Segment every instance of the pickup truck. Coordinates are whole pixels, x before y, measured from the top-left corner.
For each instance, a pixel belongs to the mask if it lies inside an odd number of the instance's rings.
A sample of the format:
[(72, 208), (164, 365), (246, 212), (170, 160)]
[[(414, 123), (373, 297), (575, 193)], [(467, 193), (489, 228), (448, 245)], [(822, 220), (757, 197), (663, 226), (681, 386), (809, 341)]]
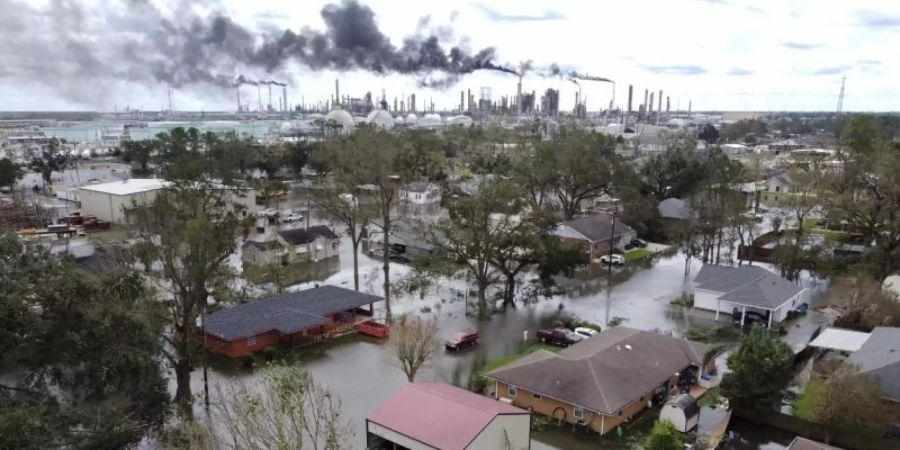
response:
[(479, 337), (478, 332), (466, 331), (457, 334), (451, 338), (445, 341), (445, 346), (448, 351), (456, 351), (471, 346), (477, 345)]
[(585, 338), (566, 328), (556, 328), (554, 329), (541, 329), (537, 330), (537, 337), (540, 342), (559, 346), (563, 347), (567, 347), (581, 341)]

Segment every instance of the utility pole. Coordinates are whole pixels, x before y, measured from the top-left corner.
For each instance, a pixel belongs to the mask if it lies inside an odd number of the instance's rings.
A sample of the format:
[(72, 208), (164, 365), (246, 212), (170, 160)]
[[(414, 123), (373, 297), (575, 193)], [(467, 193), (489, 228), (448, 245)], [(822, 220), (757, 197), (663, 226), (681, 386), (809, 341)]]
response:
[(609, 243), (608, 264), (608, 271), (607, 302), (605, 314), (605, 325), (609, 326), (609, 314), (611, 299), (612, 279), (613, 256), (615, 232), (615, 228), (617, 212), (611, 213), (612, 223)]
[(842, 79), (841, 87), (838, 101), (837, 110), (837, 114), (839, 115), (842, 113), (845, 87), (846, 76), (845, 75)]

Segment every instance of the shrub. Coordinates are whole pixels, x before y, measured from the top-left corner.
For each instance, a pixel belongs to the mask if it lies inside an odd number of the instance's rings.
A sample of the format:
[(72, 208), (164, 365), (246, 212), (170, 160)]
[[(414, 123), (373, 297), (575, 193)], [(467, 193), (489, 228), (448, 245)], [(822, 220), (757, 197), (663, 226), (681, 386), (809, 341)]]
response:
[(694, 296), (692, 295), (683, 294), (669, 303), (673, 305), (691, 308), (694, 306)]
[(620, 325), (628, 320), (627, 318), (619, 317), (620, 316), (615, 316), (608, 322), (608, 326), (612, 327)]
[(262, 353), (266, 361), (271, 361), (275, 359), (278, 355), (278, 350), (275, 346), (271, 346), (265, 348)]
[(572, 316), (563, 316), (558, 319), (555, 323), (555, 325), (573, 330), (579, 327), (589, 328), (599, 332), (602, 330), (601, 326), (597, 324), (591, 322), (585, 321), (579, 318)]
[(241, 366), (242, 367), (246, 369), (250, 369), (254, 367), (255, 363), (255, 358), (251, 355), (245, 355), (239, 358), (239, 362)]
[(545, 416), (536, 414), (532, 414), (531, 423), (531, 430), (537, 432), (543, 431), (549, 426), (550, 422), (549, 418)]

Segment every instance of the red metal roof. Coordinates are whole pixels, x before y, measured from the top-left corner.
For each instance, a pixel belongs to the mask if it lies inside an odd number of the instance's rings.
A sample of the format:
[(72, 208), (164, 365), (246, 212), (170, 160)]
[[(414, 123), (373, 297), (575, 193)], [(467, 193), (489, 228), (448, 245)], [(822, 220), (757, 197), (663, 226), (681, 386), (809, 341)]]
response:
[(369, 416), (368, 420), (427, 445), (444, 450), (461, 450), (466, 448), (497, 415), (506, 414), (529, 414), (524, 410), (444, 383), (410, 383), (394, 394), (384, 402)]

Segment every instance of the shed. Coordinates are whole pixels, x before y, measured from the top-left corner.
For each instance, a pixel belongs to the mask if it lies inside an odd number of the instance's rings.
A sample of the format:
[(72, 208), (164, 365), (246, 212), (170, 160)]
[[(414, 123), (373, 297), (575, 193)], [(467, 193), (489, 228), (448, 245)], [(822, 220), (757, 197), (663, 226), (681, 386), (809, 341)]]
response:
[(870, 338), (870, 333), (856, 331), (837, 328), (825, 328), (808, 346), (846, 352), (854, 352), (860, 350), (865, 343)]
[(690, 394), (681, 394), (670, 399), (661, 410), (659, 421), (670, 421), (678, 431), (685, 433), (697, 426), (699, 420), (700, 408), (696, 400)]

